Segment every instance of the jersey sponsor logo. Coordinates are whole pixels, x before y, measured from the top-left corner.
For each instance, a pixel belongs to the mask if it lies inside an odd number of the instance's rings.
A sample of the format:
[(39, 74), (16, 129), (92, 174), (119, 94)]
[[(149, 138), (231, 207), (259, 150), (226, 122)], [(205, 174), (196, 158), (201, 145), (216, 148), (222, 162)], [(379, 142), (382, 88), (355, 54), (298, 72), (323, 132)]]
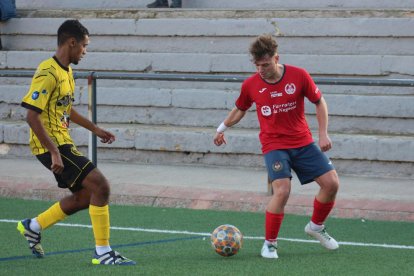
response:
[(263, 93), (267, 88), (263, 88), (259, 90), (259, 93)]
[(280, 97), (284, 95), (280, 92), (276, 91), (272, 91), (271, 93), (270, 91), (271, 98)]
[(285, 88), (285, 92), (290, 95), (295, 93), (296, 89), (296, 87), (294, 83), (289, 83), (287, 84), (286, 84)]
[(65, 128), (69, 128), (70, 124), (70, 115), (65, 111), (64, 110), (63, 114), (60, 119), (61, 119), (62, 127)]
[(57, 106), (62, 106), (62, 105), (66, 107), (72, 102), (74, 102), (74, 98), (73, 98), (69, 95), (67, 95), (57, 101)]
[(272, 111), (270, 107), (268, 106), (262, 106), (261, 108), (261, 112), (263, 116), (267, 116), (266, 117), (271, 115), (272, 113)]
[(292, 101), (294, 102), (290, 102), (282, 104), (275, 104), (271, 107), (273, 107), (273, 113), (275, 113), (275, 114), (288, 112), (297, 108), (297, 104), (296, 101)]
[(39, 92), (38, 91), (34, 91), (32, 94), (31, 98), (34, 100), (37, 100), (39, 97)]

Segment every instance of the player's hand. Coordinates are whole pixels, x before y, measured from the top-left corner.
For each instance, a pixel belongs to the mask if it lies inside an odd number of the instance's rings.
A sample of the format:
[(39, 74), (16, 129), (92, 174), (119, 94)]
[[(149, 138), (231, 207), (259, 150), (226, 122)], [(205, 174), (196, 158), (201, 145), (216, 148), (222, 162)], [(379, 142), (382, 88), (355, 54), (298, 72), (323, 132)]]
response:
[(219, 146), (223, 144), (227, 144), (227, 142), (224, 136), (224, 133), (220, 132), (216, 132), (214, 139), (214, 144), (217, 146)]
[(115, 141), (115, 135), (110, 132), (100, 128), (98, 128), (95, 133), (100, 139), (101, 137), (100, 141), (103, 143), (107, 143), (110, 144)]
[(322, 152), (324, 152), (329, 151), (332, 147), (332, 142), (328, 135), (324, 135), (319, 137), (319, 146)]
[(63, 172), (64, 166), (59, 151), (52, 153), (51, 154), (52, 163), (51, 168), (52, 172), (59, 175), (60, 174)]

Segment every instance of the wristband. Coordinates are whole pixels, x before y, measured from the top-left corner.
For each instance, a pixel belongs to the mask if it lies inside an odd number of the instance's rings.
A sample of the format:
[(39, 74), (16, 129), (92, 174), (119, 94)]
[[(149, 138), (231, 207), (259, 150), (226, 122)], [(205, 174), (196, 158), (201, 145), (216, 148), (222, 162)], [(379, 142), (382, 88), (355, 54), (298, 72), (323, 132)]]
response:
[(222, 122), (217, 129), (218, 134), (219, 133), (223, 133), (228, 127), (223, 123), (225, 122)]

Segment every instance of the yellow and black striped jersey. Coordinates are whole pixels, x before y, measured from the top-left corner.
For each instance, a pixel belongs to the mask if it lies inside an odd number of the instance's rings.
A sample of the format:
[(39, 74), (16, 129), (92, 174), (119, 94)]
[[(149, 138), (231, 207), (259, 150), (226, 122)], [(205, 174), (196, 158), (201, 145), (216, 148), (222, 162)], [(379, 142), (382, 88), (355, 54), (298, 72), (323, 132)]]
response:
[[(52, 141), (58, 146), (66, 144), (74, 144), (69, 132), (69, 118), (74, 97), (75, 85), (71, 67), (65, 67), (59, 63), (55, 56), (40, 63), (33, 77), (30, 89), (22, 101), (21, 105), (26, 108), (40, 113), (40, 118), (45, 129)], [(42, 154), (48, 151), (40, 142), (32, 130), (30, 128), (30, 147), (34, 155)]]

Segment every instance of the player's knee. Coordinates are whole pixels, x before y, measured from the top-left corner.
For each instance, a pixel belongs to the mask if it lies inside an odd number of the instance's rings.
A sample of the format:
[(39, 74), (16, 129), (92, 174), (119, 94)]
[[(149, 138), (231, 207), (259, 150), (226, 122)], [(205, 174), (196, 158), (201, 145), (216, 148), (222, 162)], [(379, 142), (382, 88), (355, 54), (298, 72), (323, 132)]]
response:
[(83, 210), (88, 208), (90, 203), (90, 194), (88, 193), (81, 193), (79, 194), (74, 194), (74, 200), (76, 203), (79, 209), (79, 210)]
[(99, 197), (104, 199), (108, 199), (110, 194), (110, 186), (108, 182), (105, 177), (102, 176), (95, 180), (95, 185), (96, 189), (94, 192), (95, 194), (99, 194)]
[(289, 197), (290, 193), (290, 188), (288, 187), (283, 186), (279, 186), (275, 189), (274, 194), (275, 196), (280, 199), (287, 199)]
[(325, 189), (329, 195), (334, 196), (336, 195), (339, 189), (339, 182), (337, 178), (335, 178), (331, 180), (328, 185), (325, 185)]
[(98, 170), (94, 170), (87, 176), (84, 182), (84, 186), (93, 194), (99, 196), (99, 197), (104, 199), (108, 199), (110, 194), (110, 187), (109, 183), (105, 177)]

